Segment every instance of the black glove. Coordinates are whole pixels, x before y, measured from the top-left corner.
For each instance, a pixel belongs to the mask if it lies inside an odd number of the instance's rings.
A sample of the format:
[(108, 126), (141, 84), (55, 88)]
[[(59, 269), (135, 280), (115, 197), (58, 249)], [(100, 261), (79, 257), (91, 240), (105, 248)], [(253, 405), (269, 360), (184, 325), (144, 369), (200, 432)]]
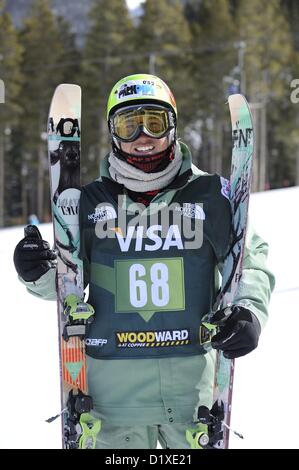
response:
[(213, 348), (222, 350), (226, 358), (232, 359), (246, 355), (257, 347), (259, 338), (261, 331), (260, 323), (254, 314), (249, 310), (241, 306), (231, 306), (216, 312), (212, 320), (213, 323), (217, 324), (219, 329), (217, 334), (212, 337), (211, 343)]
[(28, 225), (24, 230), (25, 237), (18, 244), (15, 249), (13, 258), (16, 271), (23, 280), (28, 282), (32, 282), (37, 280), (51, 268), (56, 265), (55, 261), (57, 257), (55, 251), (51, 250), (49, 243), (43, 240), (37, 227), (33, 225)]

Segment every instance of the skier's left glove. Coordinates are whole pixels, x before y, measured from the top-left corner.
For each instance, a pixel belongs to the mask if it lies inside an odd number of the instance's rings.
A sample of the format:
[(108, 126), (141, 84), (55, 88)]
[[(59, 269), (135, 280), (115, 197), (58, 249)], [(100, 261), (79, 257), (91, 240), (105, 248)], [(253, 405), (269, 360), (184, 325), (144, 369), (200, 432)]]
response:
[(27, 282), (34, 282), (51, 269), (55, 269), (57, 256), (55, 251), (50, 249), (50, 245), (47, 241), (43, 240), (38, 228), (33, 225), (28, 225), (24, 230), (24, 237), (16, 246), (13, 259), (16, 271), (23, 280)]
[(257, 318), (251, 311), (244, 307), (240, 306), (231, 306), (217, 311), (213, 317), (212, 323), (218, 325), (218, 333), (212, 337), (211, 343), (213, 348), (222, 350), (225, 358), (232, 359), (246, 355), (257, 347), (259, 338), (261, 331), (261, 327)]

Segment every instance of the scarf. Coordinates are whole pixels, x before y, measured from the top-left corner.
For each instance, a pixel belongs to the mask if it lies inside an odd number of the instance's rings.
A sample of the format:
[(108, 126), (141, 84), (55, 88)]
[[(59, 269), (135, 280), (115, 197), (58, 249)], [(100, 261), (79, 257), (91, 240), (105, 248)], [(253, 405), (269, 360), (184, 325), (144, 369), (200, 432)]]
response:
[(175, 148), (175, 153), (174, 158), (165, 169), (159, 172), (147, 173), (116, 157), (112, 151), (110, 154), (108, 160), (110, 165), (109, 168), (109, 172), (112, 179), (118, 183), (123, 185), (129, 190), (137, 192), (145, 192), (159, 190), (169, 185), (178, 173), (182, 163), (182, 155), (179, 143), (177, 141)]

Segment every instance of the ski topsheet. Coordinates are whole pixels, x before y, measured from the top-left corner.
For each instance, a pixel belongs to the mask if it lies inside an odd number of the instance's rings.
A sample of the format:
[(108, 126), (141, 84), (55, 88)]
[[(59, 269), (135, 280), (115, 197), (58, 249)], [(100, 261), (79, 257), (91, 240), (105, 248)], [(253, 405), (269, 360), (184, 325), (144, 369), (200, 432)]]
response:
[[(252, 168), (254, 152), (254, 133), (252, 117), (249, 106), (244, 96), (240, 94), (233, 94), (228, 99), (231, 118), (233, 147), (232, 152), (230, 183), (228, 191), (232, 212), (233, 242), (230, 252), (225, 260), (222, 275), (222, 283), (220, 297), (217, 303), (221, 309), (233, 304), (239, 285), (242, 274), (242, 264), (245, 246), (248, 208), (252, 175)], [(226, 449), (229, 444), (229, 429), (231, 413), (234, 371), (234, 360), (226, 359), (221, 351), (217, 351), (216, 367), (215, 372), (213, 402), (212, 414), (220, 413), (222, 421), (223, 440), (218, 441), (215, 447)]]
[(68, 326), (69, 320), (65, 312), (65, 300), (71, 293), (83, 300), (83, 265), (78, 256), (79, 252), (79, 224), (78, 211), (80, 195), (80, 131), (81, 109), (81, 89), (78, 85), (68, 84), (61, 84), (55, 90), (50, 107), (48, 125), (48, 146), (51, 198), (54, 233), (54, 244), (58, 254), (56, 282), (60, 356), (60, 367), (62, 418), (62, 435), (64, 448), (72, 447), (69, 441), (71, 432), (67, 411), (70, 394), (87, 393), (85, 346), (83, 336), (68, 336)]

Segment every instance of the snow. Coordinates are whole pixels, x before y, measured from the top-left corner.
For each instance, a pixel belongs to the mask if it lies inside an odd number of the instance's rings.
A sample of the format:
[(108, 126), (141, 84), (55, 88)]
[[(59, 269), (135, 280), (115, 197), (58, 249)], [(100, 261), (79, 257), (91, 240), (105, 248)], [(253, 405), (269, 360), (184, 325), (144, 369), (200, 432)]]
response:
[(283, 449), (299, 448), (299, 440), (297, 428), (299, 412), (296, 402), (296, 395), (299, 388), (298, 363), (299, 355), (297, 346), (298, 342), (299, 320), (298, 312), (299, 298), (299, 280), (298, 276), (299, 254), (298, 248), (299, 232), (298, 205), (299, 199), (299, 187), (253, 193), (250, 204), (250, 217), (257, 231), (269, 244), (268, 266), (276, 275), (276, 286), (270, 303), (269, 320), (261, 336), (258, 348), (247, 356), (236, 360), (236, 365), (231, 427), (245, 435), (243, 440), (232, 436), (230, 448), (273, 449), (279, 448)]
[[(247, 356), (236, 361), (232, 419), (231, 427), (245, 436), (244, 440), (231, 435), (231, 448), (299, 448), (297, 428), (299, 413), (295, 399), (299, 388), (297, 347), (299, 326), (298, 306), (299, 302), (299, 282), (298, 278), (299, 252), (297, 248), (299, 229), (298, 213), (299, 187), (253, 194), (251, 198), (250, 217), (256, 229), (270, 244), (269, 266), (276, 276), (276, 286), (270, 305), (270, 319), (261, 337), (258, 349)], [(60, 419), (49, 424), (44, 421), (60, 411), (56, 306), (55, 302), (44, 301), (27, 294), (25, 289), (17, 279), (12, 262), (14, 247), (23, 236), (23, 227), (0, 229), (0, 283), (2, 290), (2, 313), (1, 326), (2, 336), (0, 344), (1, 372), (0, 401), (1, 405), (0, 448), (61, 448)], [(53, 237), (51, 224), (39, 226), (44, 239), (52, 243)]]
[[(61, 448), (61, 435), (59, 419), (51, 424), (45, 423), (46, 419), (58, 413), (61, 408), (59, 392), (59, 365), (57, 331), (56, 303), (39, 299), (28, 294), (24, 286), (18, 281), (13, 263), (13, 252), (16, 245), (23, 236), (23, 227), (0, 229), (0, 283), (2, 291), (2, 319), (1, 326), (2, 336), (0, 344), (1, 372), (0, 402), (2, 403), (2, 424), (0, 428), (0, 448), (14, 449), (19, 448)], [(53, 243), (53, 234), (51, 224), (39, 226), (45, 240)]]

